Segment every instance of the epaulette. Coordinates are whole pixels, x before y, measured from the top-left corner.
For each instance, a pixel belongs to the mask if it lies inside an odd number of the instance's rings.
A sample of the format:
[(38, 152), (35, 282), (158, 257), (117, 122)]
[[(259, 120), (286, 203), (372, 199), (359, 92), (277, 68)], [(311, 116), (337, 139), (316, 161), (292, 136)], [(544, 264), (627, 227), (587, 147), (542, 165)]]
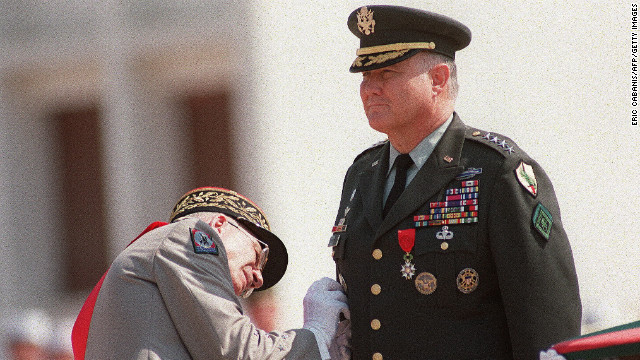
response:
[(381, 141), (374, 144), (356, 156), (354, 160), (354, 163), (360, 158), (371, 151), (379, 148), (385, 145), (389, 140), (387, 139), (382, 141)]
[(476, 141), (489, 147), (501, 153), (504, 157), (508, 157), (511, 155), (518, 155), (521, 151), (513, 140), (500, 134), (481, 130), (467, 126), (465, 137), (468, 139)]

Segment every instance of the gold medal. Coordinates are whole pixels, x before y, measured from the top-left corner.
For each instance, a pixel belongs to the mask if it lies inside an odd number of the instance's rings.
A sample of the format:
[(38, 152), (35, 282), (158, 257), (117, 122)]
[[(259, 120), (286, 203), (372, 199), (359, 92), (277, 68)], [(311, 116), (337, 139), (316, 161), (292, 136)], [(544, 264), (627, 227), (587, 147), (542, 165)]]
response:
[(436, 290), (437, 286), (437, 281), (436, 277), (432, 274), (428, 272), (422, 272), (416, 277), (415, 284), (416, 289), (422, 294), (427, 295), (432, 294)]
[(457, 277), (457, 286), (460, 291), (465, 294), (468, 294), (474, 291), (478, 287), (479, 279), (479, 275), (477, 271), (471, 268), (466, 268), (459, 273)]

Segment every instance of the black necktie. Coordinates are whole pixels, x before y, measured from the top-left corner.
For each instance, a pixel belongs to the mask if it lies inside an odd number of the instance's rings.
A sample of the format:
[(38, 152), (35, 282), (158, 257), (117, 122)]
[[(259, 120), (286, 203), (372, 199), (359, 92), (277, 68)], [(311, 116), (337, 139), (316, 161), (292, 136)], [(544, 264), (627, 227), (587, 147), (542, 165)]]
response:
[(395, 160), (394, 165), (396, 168), (396, 173), (394, 182), (383, 209), (383, 217), (387, 217), (386, 216), (390, 209), (400, 196), (404, 190), (406, 185), (407, 171), (409, 167), (413, 164), (413, 162), (409, 154), (400, 154)]

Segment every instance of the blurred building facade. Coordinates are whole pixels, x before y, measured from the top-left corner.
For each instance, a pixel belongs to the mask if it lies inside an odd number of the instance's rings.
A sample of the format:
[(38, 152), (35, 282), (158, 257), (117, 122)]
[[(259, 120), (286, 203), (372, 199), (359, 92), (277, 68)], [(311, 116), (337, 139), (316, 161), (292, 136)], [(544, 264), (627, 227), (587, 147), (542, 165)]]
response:
[(253, 10), (246, 1), (116, 1), (96, 2), (74, 1), (8, 1), (1, 4), (0, 19), (0, 197), (3, 205), (0, 216), (1, 247), (0, 260), (0, 318), (7, 318), (18, 312), (38, 307), (60, 318), (74, 315), (85, 297), (118, 252), (151, 221), (167, 219), (174, 202), (182, 194), (195, 186), (214, 185), (228, 187), (252, 195), (237, 166), (238, 144), (256, 137), (245, 133), (242, 118), (251, 112), (248, 71), (251, 67)]

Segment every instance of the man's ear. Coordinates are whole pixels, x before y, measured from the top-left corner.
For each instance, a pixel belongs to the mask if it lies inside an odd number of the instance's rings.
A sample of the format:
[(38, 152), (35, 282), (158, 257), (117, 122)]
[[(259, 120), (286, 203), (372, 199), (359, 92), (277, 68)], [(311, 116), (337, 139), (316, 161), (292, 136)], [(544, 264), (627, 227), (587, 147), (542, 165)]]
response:
[(446, 87), (450, 78), (450, 70), (448, 66), (444, 63), (440, 63), (432, 67), (433, 68), (429, 71), (432, 81), (432, 91), (437, 94), (440, 94)]
[(221, 232), (221, 228), (223, 224), (227, 222), (227, 218), (223, 215), (219, 214), (221, 215), (217, 215), (210, 220), (209, 225), (215, 229), (216, 231)]

